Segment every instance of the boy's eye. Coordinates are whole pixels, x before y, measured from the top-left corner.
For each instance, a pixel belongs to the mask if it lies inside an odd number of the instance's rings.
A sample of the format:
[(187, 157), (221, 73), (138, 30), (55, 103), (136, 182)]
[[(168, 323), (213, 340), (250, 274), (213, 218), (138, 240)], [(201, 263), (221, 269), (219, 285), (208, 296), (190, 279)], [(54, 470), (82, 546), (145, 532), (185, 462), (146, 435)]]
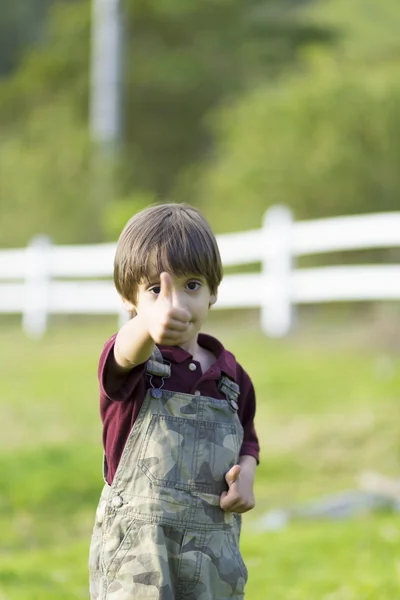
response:
[(201, 283), (197, 281), (189, 281), (187, 284), (187, 288), (191, 291), (196, 291), (201, 287)]
[(149, 289), (150, 292), (155, 295), (159, 295), (161, 290), (161, 286), (159, 285), (155, 285), (150, 288)]

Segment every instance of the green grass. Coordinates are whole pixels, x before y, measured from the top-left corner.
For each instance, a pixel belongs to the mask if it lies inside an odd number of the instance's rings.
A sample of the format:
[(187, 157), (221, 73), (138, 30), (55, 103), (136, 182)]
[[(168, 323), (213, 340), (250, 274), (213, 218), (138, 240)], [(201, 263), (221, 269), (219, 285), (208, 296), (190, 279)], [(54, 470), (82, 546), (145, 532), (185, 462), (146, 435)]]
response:
[[(240, 313), (227, 314), (218, 326), (213, 314), (207, 330), (219, 335), (253, 377), (258, 397), (257, 428), (263, 449), (256, 484), (257, 507), (244, 518), (242, 550), (250, 572), (246, 600), (393, 600), (400, 595), (400, 522), (398, 516), (387, 514), (365, 515), (341, 522), (294, 522), (280, 532), (258, 532), (257, 521), (269, 508), (285, 506), (357, 486), (357, 478), (363, 470), (376, 470), (387, 475), (399, 475), (400, 426), (399, 421), (400, 357), (361, 328), (340, 328), (298, 333), (283, 341), (269, 340), (256, 331), (251, 319), (244, 320)], [(0, 464), (0, 600), (76, 600), (88, 597), (87, 554), (94, 513), (102, 485), (101, 470), (102, 455), (96, 371), (98, 357), (115, 324), (109, 321), (93, 321), (89, 324), (55, 324), (41, 342), (26, 340), (18, 327), (2, 325), (1, 339)]]

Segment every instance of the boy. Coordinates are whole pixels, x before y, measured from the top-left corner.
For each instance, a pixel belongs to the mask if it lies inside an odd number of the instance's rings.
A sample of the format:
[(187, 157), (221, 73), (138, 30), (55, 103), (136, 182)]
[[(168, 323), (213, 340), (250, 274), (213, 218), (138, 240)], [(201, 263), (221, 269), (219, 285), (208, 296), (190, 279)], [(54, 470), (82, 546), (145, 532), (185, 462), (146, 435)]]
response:
[(133, 217), (121, 233), (115, 257), (114, 282), (126, 308), (136, 314), (105, 344), (99, 367), (101, 416), (103, 421), (104, 465), (105, 485), (98, 505), (90, 552), (91, 600), (208, 600), (243, 599), (247, 573), (239, 550), (240, 514), (254, 508), (253, 484), (259, 449), (254, 423), (255, 405), (254, 390), (248, 375), (216, 338), (199, 333), (209, 309), (216, 302), (218, 286), (222, 278), (222, 266), (216, 241), (206, 221), (196, 209), (182, 203), (152, 206)]

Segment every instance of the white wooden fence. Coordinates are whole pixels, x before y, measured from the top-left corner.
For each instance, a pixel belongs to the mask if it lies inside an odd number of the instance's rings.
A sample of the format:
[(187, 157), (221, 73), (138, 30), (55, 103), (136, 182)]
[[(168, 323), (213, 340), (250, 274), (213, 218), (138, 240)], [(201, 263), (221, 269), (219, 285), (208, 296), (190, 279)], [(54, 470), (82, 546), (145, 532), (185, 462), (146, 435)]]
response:
[[(224, 267), (258, 263), (262, 267), (255, 272), (225, 276), (221, 285), (216, 309), (261, 308), (261, 328), (268, 336), (283, 337), (291, 328), (293, 307), (297, 304), (360, 300), (400, 300), (400, 265), (351, 265), (296, 269), (294, 263), (297, 256), (356, 249), (400, 247), (400, 212), (363, 215), (294, 222), (290, 211), (285, 206), (274, 206), (267, 211), (261, 229), (217, 236)], [(112, 283), (112, 275), (115, 244), (104, 244), (81, 246), (53, 246), (48, 238), (38, 237), (26, 249), (0, 250), (0, 313), (21, 313), (23, 328), (29, 337), (40, 337), (45, 332), (49, 314), (122, 314), (121, 303)]]

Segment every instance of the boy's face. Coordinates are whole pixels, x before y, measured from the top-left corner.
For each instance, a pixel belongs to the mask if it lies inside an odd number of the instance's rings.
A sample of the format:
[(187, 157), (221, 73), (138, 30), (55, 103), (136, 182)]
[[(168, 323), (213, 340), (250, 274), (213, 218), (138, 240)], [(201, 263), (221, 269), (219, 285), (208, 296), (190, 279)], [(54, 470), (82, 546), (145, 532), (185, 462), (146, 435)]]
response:
[[(170, 300), (173, 306), (179, 308), (186, 310), (190, 315), (189, 328), (185, 336), (181, 343), (187, 343), (195, 339), (202, 326), (206, 319), (210, 306), (216, 302), (216, 295), (211, 294), (207, 281), (204, 276), (196, 275), (176, 275), (173, 273), (169, 273), (171, 280)], [(158, 273), (150, 273), (147, 281), (141, 283), (138, 287), (135, 304), (133, 306), (138, 315), (142, 311), (149, 311), (158, 298), (161, 289), (160, 282), (160, 277)]]

